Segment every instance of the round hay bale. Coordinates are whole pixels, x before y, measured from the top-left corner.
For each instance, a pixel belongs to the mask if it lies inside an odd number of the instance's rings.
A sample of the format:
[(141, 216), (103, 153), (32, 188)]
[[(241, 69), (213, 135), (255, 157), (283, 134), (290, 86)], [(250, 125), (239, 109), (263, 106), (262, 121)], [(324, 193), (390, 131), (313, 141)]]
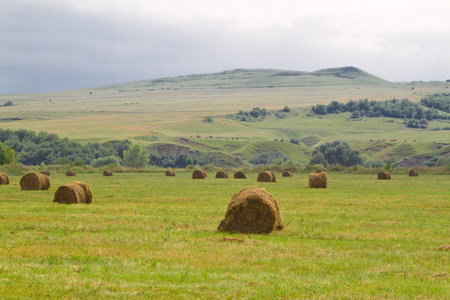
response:
[(286, 172), (283, 172), (282, 177), (293, 177), (293, 176), (292, 172), (288, 171), (284, 171)]
[(215, 178), (228, 178), (228, 173), (225, 171), (219, 171), (218, 173), (217, 171)]
[(43, 174), (32, 173), (28, 173), (24, 175), (23, 175), (20, 181), (21, 190), (48, 190), (50, 187), (50, 181), (49, 177)]
[(272, 177), (272, 181), (270, 182), (276, 182), (276, 176), (274, 172), (270, 171), (267, 171), (271, 173)]
[(218, 227), (219, 231), (250, 233), (260, 234), (263, 233), (269, 233), (275, 230), (281, 230), (284, 226), (282, 223), (278, 205), (273, 196), (264, 189), (260, 188), (247, 188), (249, 189), (244, 189), (233, 195), (226, 212), (225, 217)]
[(103, 176), (113, 176), (113, 175), (112, 171), (106, 170), (103, 172)]
[(48, 171), (43, 171), (40, 173), (48, 176), (50, 176), (50, 172)]
[(418, 171), (416, 170), (410, 170), (409, 172), (409, 176), (412, 177), (417, 177), (418, 175)]
[(66, 176), (76, 176), (76, 172), (74, 171), (68, 171), (67, 173), (66, 171)]
[(247, 178), (245, 174), (246, 173), (244, 173), (240, 171), (236, 171), (238, 172), (234, 173), (233, 177), (236, 179), (245, 179)]
[(88, 203), (92, 203), (93, 195), (93, 194), (89, 185), (85, 183), (81, 182), (73, 182), (75, 183), (82, 187), (82, 188), (84, 191), (86, 196), (85, 199), (85, 203), (90, 204)]
[[(92, 193), (88, 185), (84, 183), (78, 182), (73, 182), (61, 186), (57, 189), (55, 193), (53, 202), (68, 204), (78, 203), (77, 204), (85, 203), (87, 204), (92, 202)], [(90, 194), (86, 192), (88, 190)]]
[(327, 174), (326, 172), (322, 172), (320, 173), (310, 173), (309, 176), (309, 188), (327, 188)]
[(317, 172), (315, 173), (322, 173), (323, 171), (319, 169), (315, 171)]
[(381, 171), (383, 172), (379, 172), (378, 175), (378, 180), (389, 180), (391, 179), (391, 175), (387, 172)]
[(192, 175), (192, 179), (205, 179), (207, 177), (207, 173), (203, 170), (195, 170)]
[(167, 176), (175, 176), (175, 172), (170, 170), (167, 170), (165, 174)]
[(275, 182), (274, 179), (274, 173), (270, 171), (263, 171), (258, 174), (257, 181), (260, 182)]
[(0, 173), (0, 185), (8, 185), (10, 182), (8, 175), (5, 173)]

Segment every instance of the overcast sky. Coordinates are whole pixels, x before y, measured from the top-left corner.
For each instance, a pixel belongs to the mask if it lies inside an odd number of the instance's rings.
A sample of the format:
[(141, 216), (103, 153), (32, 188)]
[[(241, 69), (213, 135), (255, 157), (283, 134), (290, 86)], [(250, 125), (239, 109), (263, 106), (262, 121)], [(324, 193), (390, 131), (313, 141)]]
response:
[(450, 78), (450, 0), (340, 0), (147, 0), (0, 0), (0, 93), (37, 92), (54, 91), (182, 75), (217, 72), (239, 68), (271, 68), (304, 71), (313, 71), (325, 68), (355, 66), (389, 81), (444, 81)]

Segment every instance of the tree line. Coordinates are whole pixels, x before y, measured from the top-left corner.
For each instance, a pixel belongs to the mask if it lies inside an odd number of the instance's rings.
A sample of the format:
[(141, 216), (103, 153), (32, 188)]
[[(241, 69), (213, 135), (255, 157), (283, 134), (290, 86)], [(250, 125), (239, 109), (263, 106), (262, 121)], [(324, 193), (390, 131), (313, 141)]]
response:
[(442, 93), (440, 94), (436, 94), (425, 97), (421, 99), (420, 104), (429, 108), (431, 108), (450, 113), (450, 93)]
[(38, 133), (23, 129), (16, 130), (4, 129), (0, 129), (0, 141), (2, 144), (15, 152), (15, 156), (19, 162), (25, 165), (38, 165), (42, 163), (49, 164), (63, 164), (76, 162), (80, 164), (90, 164), (101, 158), (114, 157), (117, 162), (122, 162), (124, 151), (128, 150), (131, 145), (129, 140), (118, 141), (114, 143), (112, 142), (103, 145), (99, 143), (88, 143), (83, 145), (67, 138), (61, 138), (57, 135), (41, 131)]
[(133, 145), (131, 141), (127, 139), (119, 141), (109, 141), (102, 144), (98, 143), (91, 143), (83, 144), (42, 131), (38, 133), (31, 131), (22, 129), (18, 130), (0, 129), (0, 165), (19, 162), (25, 165), (39, 165), (43, 163), (47, 165), (58, 164), (91, 165), (97, 167), (104, 165), (122, 165), (130, 167), (145, 167), (149, 165), (147, 164), (165, 167), (183, 168), (189, 165), (202, 165), (213, 164), (217, 166), (224, 166), (236, 167), (241, 165), (241, 159), (219, 152), (194, 151), (191, 153), (182, 153), (175, 155), (162, 155), (155, 151), (149, 151), (137, 143)]
[(428, 120), (437, 119), (450, 119), (450, 116), (440, 113), (436, 108), (425, 109), (417, 103), (414, 103), (407, 99), (400, 100), (395, 98), (391, 100), (379, 101), (371, 100), (370, 102), (368, 99), (356, 101), (351, 100), (346, 103), (341, 103), (337, 101), (333, 101), (327, 105), (316, 105), (312, 107), (313, 112), (320, 115), (333, 114), (344, 112), (352, 112), (361, 117), (363, 116), (370, 117), (385, 117), (420, 120), (424, 118)]

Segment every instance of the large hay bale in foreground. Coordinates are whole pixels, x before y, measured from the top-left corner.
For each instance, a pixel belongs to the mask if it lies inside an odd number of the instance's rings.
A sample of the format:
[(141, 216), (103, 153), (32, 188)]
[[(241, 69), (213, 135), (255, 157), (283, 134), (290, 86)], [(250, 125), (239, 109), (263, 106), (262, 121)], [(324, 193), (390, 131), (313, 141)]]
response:
[(257, 179), (258, 182), (276, 182), (276, 177), (274, 173), (270, 171), (259, 172)]
[(309, 176), (309, 188), (327, 188), (327, 174), (326, 172), (322, 172), (320, 173), (310, 173)]
[(40, 173), (48, 176), (50, 176), (50, 172), (46, 170), (47, 171), (43, 171)]
[(293, 176), (292, 172), (288, 171), (286, 171), (282, 173), (282, 177), (293, 177)]
[(284, 226), (282, 223), (278, 205), (273, 196), (264, 189), (260, 188), (247, 188), (249, 189), (244, 189), (233, 195), (226, 212), (225, 217), (218, 227), (219, 231), (250, 233), (254, 233), (258, 234), (263, 233), (269, 233), (275, 230), (281, 230)]
[(409, 172), (409, 176), (412, 177), (417, 177), (418, 175), (418, 171), (416, 170), (410, 170)]
[(391, 175), (387, 172), (382, 171), (384, 172), (379, 172), (378, 175), (378, 180), (389, 180), (391, 179)]
[(112, 171), (108, 170), (106, 170), (103, 172), (103, 176), (113, 176), (113, 175)]
[(24, 175), (23, 175), (20, 181), (21, 190), (48, 190), (50, 187), (50, 180), (48, 176), (43, 174), (32, 173), (28, 173)]
[(78, 182), (73, 182), (61, 186), (57, 189), (55, 193), (53, 202), (68, 204), (72, 204), (76, 203), (78, 204), (85, 203), (87, 204), (92, 203), (93, 194), (90, 188), (86, 183)]
[(228, 178), (228, 173), (225, 171), (219, 171), (218, 173), (217, 171), (215, 178)]
[(86, 202), (87, 204), (92, 203), (93, 195), (93, 194), (89, 185), (85, 183), (81, 182), (73, 182), (75, 183), (82, 187), (86, 195)]
[(167, 170), (165, 174), (165, 176), (175, 176), (175, 172), (171, 170)]
[(246, 175), (242, 171), (238, 171), (234, 173), (233, 177), (236, 179), (247, 179)]
[(10, 182), (8, 175), (5, 173), (0, 173), (0, 185), (8, 185)]
[(74, 171), (68, 171), (68, 173), (67, 171), (65, 175), (68, 176), (76, 176), (76, 172)]
[(192, 175), (192, 179), (205, 179), (207, 177), (207, 173), (203, 170), (195, 170)]

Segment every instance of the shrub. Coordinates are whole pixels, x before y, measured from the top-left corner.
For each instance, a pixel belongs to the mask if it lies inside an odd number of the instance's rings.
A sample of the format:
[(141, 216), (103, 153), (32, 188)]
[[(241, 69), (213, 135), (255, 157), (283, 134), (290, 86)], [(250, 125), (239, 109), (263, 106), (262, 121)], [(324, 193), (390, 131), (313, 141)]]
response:
[(250, 163), (258, 165), (259, 164), (266, 165), (274, 163), (274, 162), (282, 157), (283, 161), (287, 159), (283, 154), (282, 152), (278, 151), (266, 151), (268, 152), (263, 152), (255, 156), (249, 160)]
[(287, 106), (285, 106), (282, 111), (284, 112), (288, 112), (287, 113), (291, 111), (291, 109)]
[(91, 164), (94, 167), (98, 167), (106, 165), (113, 165), (118, 166), (120, 165), (120, 161), (118, 157), (114, 156), (106, 156), (108, 157), (104, 157), (93, 160)]

